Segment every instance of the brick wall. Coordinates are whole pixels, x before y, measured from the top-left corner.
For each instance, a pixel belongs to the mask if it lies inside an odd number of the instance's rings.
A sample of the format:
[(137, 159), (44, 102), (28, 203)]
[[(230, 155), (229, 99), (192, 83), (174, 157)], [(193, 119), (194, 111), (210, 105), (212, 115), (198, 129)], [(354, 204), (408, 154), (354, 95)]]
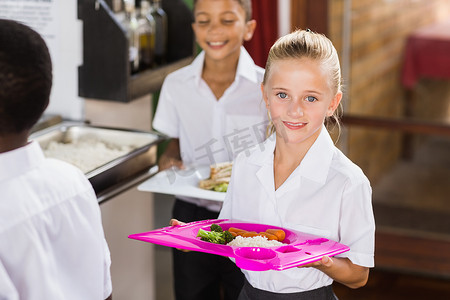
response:
[[(404, 109), (404, 91), (400, 83), (400, 74), (406, 37), (414, 30), (422, 26), (450, 17), (450, 1), (446, 0), (352, 0), (351, 5), (351, 30), (349, 50), (350, 60), (349, 81), (346, 86), (346, 113), (374, 116), (395, 117), (401, 117)], [(373, 183), (399, 159), (401, 147), (401, 133), (354, 126), (345, 133), (347, 155), (364, 170)], [(415, 96), (417, 104), (416, 115), (427, 119), (439, 119), (449, 116), (450, 86), (446, 81), (421, 80), (415, 89)], [(343, 53), (343, 28), (344, 0), (329, 0), (329, 35), (341, 55), (341, 62)]]

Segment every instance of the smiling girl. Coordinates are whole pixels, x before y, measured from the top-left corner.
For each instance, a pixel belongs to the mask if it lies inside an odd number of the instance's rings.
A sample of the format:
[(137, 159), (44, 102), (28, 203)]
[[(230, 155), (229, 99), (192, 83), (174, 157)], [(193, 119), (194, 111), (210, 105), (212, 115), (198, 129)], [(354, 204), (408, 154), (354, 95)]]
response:
[(319, 261), (302, 267), (279, 271), (256, 272), (243, 270), (247, 281), (238, 299), (336, 299), (331, 286), (333, 279), (354, 289), (366, 285), (370, 267), (374, 267), (374, 233), (375, 227), (372, 209), (370, 183), (359, 167), (350, 161), (334, 144), (324, 124), (327, 119), (333, 117), (342, 98), (339, 61), (335, 48), (325, 36), (304, 30), (294, 32), (279, 39), (270, 49), (262, 86), (263, 97), (272, 121), (271, 136), (263, 143), (253, 148), (250, 154), (242, 153), (235, 160), (231, 180), (224, 204), (219, 217), (273, 225), (317, 235), (349, 245), (350, 251), (331, 258), (326, 256)]

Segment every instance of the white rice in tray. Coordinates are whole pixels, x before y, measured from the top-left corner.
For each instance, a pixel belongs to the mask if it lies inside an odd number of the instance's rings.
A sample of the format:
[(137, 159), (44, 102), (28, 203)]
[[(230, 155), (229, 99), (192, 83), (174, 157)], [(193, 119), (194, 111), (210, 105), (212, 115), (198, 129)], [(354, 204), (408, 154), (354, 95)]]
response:
[(275, 240), (269, 240), (265, 237), (260, 236), (250, 237), (246, 237), (238, 236), (226, 245), (229, 245), (227, 246), (244, 247), (270, 247), (281, 246), (285, 244)]
[(110, 144), (97, 139), (87, 138), (71, 143), (64, 143), (53, 141), (50, 142), (46, 149), (43, 150), (45, 156), (62, 160), (67, 162), (81, 169), (85, 174), (107, 163), (132, 151), (134, 147), (126, 146), (110, 145)]

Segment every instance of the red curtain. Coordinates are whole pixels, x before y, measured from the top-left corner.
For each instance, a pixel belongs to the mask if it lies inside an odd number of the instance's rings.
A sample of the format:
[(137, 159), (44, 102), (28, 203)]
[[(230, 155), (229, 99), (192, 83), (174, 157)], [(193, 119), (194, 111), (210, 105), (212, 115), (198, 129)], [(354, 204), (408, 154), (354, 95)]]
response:
[(264, 67), (266, 62), (269, 49), (278, 37), (278, 0), (253, 0), (252, 3), (253, 19), (256, 19), (257, 24), (253, 38), (249, 41), (243, 44), (257, 65)]

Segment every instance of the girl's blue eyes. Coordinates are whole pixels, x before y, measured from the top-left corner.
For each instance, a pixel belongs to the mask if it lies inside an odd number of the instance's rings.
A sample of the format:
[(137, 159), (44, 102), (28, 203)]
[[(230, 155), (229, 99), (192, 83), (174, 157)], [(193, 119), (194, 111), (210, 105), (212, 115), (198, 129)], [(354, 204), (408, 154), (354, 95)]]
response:
[[(309, 96), (305, 97), (305, 99), (306, 101), (311, 103), (317, 101), (317, 98), (312, 96)], [(278, 98), (283, 99), (287, 99), (288, 97), (288, 95), (286, 93), (282, 92), (276, 94)]]
[(282, 99), (286, 99), (287, 98), (287, 94), (282, 92), (278, 93), (277, 92), (277, 96)]

